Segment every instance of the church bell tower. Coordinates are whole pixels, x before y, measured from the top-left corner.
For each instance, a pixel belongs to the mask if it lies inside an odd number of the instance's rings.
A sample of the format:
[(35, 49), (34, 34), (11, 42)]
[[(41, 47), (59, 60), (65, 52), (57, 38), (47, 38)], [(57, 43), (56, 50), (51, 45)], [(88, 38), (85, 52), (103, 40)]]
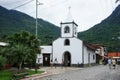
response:
[(70, 36), (70, 38), (73, 37), (77, 37), (77, 29), (78, 25), (76, 24), (72, 18), (70, 11), (70, 6), (69, 8), (69, 12), (67, 17), (65, 21), (63, 22), (61, 22), (61, 37), (65, 37), (69, 38)]

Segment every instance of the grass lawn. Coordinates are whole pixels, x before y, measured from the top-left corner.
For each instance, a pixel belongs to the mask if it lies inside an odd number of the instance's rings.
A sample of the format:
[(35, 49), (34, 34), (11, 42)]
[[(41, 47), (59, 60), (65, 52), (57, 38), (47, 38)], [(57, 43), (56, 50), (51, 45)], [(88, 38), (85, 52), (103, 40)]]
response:
[(38, 74), (44, 73), (46, 71), (37, 71), (37, 72), (36, 74), (34, 70), (29, 70), (28, 73), (29, 71), (29, 75)]
[[(0, 80), (12, 80), (12, 73), (8, 70), (2, 70), (4, 71), (0, 71)], [(37, 71), (37, 72), (36, 74), (34, 70), (28, 70), (29, 75), (38, 74), (44, 73), (44, 71)]]
[(2, 70), (4, 71), (0, 71), (0, 80), (12, 80), (12, 76), (11, 72), (7, 70)]

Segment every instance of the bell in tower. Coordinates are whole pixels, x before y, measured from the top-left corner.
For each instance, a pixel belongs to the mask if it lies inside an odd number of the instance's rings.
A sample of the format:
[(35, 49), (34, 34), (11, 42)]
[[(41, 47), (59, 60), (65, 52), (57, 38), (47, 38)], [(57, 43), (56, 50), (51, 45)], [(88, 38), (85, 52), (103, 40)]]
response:
[(76, 24), (72, 18), (71, 13), (70, 11), (71, 7), (69, 7), (69, 11), (66, 19), (64, 22), (61, 22), (61, 37), (77, 37), (77, 29), (78, 25)]

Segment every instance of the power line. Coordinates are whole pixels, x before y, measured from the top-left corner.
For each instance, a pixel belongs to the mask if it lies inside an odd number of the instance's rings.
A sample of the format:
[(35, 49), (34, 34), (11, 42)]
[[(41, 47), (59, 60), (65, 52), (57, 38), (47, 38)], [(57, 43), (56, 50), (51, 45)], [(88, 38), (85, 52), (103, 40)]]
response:
[(62, 1), (58, 2), (58, 1), (53, 3), (51, 2), (53, 4), (46, 4), (50, 6), (46, 7), (45, 7), (40, 10), (43, 10), (48, 9), (53, 7), (53, 8), (57, 6), (65, 4), (68, 0), (66, 0)]
[(11, 9), (16, 9), (23, 6), (28, 4), (32, 2), (33, 1), (35, 0), (31, 0), (27, 2), (20, 5), (13, 8)]
[[(28, 4), (33, 1), (35, 0), (31, 0), (29, 1), (24, 3), (11, 9), (9, 10), (14, 10), (18, 8)], [(0, 14), (8, 13), (5, 11), (4, 12), (0, 12)], [(20, 2), (20, 1), (19, 0), (19, 2)]]
[[(50, 2), (53, 4), (44, 4), (46, 5), (50, 5), (45, 7), (44, 7), (39, 10), (42, 10), (42, 12), (47, 11), (47, 9), (54, 8), (61, 5), (65, 4), (68, 0), (63, 0), (61, 1), (57, 2), (59, 1), (57, 1), (53, 3), (54, 2)], [(50, 13), (45, 13), (43, 14), (47, 16), (49, 14)]]

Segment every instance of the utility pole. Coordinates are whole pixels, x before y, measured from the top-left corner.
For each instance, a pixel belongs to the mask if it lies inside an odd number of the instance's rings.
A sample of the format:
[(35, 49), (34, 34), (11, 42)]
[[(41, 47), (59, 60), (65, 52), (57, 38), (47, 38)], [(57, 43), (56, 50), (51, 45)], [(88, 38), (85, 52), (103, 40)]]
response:
[(43, 5), (43, 3), (39, 3), (38, 0), (36, 0), (36, 40), (38, 37), (38, 18), (37, 20), (38, 16), (38, 5)]
[(38, 30), (37, 32), (38, 25), (38, 20), (37, 22), (38, 12), (38, 0), (36, 0), (36, 40), (38, 37), (37, 38)]
[[(38, 39), (38, 5), (43, 5), (43, 3), (39, 3), (38, 0), (36, 0), (36, 39)], [(35, 71), (37, 74), (37, 70), (38, 66), (36, 62), (35, 67)]]

